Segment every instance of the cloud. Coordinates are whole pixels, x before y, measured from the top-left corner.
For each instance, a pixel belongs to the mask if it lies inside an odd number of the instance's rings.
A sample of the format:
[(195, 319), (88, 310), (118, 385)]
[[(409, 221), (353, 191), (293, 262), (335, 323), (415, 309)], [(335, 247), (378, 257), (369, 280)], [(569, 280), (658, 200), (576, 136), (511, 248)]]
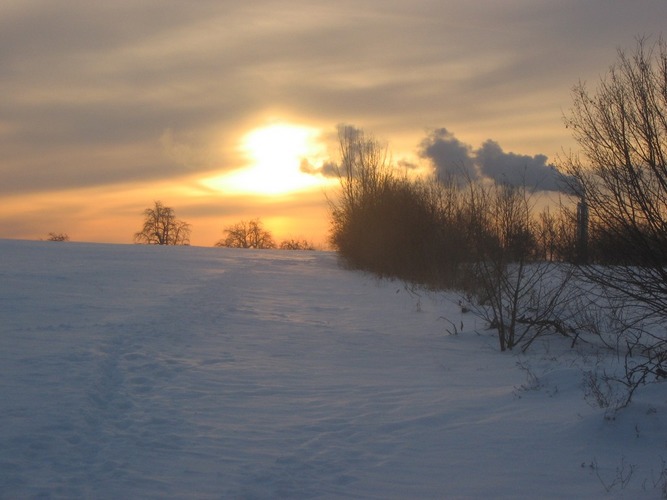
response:
[(160, 143), (167, 157), (177, 164), (192, 170), (198, 169), (200, 170), (211, 169), (212, 159), (212, 154), (207, 144), (198, 139), (194, 134), (187, 134), (177, 137), (175, 132), (171, 129), (165, 130), (160, 138)]
[(436, 175), (440, 178), (445, 179), (455, 178), (474, 179), (478, 177), (478, 173), (474, 161), (472, 149), (469, 145), (465, 144), (459, 140), (450, 132), (444, 128), (439, 128), (431, 133), (420, 143), (418, 151), (420, 157), (425, 158), (430, 160), (435, 168)]
[(304, 173), (314, 175), (320, 175), (324, 177), (329, 177), (331, 178), (338, 177), (339, 172), (339, 168), (337, 164), (330, 160), (324, 161), (318, 166), (312, 164), (311, 161), (306, 158), (302, 158), (300, 165), (300, 170)]
[(506, 184), (518, 186), (525, 186), (536, 191), (562, 191), (564, 187), (560, 174), (553, 165), (549, 164), (547, 156), (540, 154), (534, 156), (524, 155), (508, 152), (504, 152), (498, 143), (492, 140), (487, 140), (475, 153), (475, 161), (479, 168), (481, 175), (491, 179), (500, 184)]
[(535, 191), (549, 191), (566, 192), (568, 188), (565, 184), (563, 175), (548, 160), (547, 156), (542, 154), (531, 156), (504, 151), (496, 141), (488, 139), (476, 150), (461, 141), (445, 128), (439, 128), (430, 133), (420, 144), (418, 150), (420, 157), (430, 160), (438, 177), (443, 178), (460, 178), (473, 180), (486, 177), (498, 184), (506, 184), (526, 187)]

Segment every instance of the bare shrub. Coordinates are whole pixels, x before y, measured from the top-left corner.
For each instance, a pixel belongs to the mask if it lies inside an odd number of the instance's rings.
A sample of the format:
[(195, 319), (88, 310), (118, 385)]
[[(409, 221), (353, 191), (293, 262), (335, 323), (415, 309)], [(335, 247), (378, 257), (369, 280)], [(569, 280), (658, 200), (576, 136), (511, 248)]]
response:
[(270, 231), (265, 229), (260, 219), (255, 219), (248, 221), (241, 221), (235, 224), (228, 226), (224, 229), (225, 237), (214, 244), (215, 246), (224, 247), (252, 249), (269, 249), (276, 248), (276, 244)]
[(587, 341), (612, 356), (613, 363), (606, 362), (603, 369), (598, 364), (585, 376), (584, 385), (588, 400), (605, 409), (607, 418), (611, 418), (630, 403), (635, 392), (644, 384), (659, 381), (667, 376), (667, 346), (662, 337), (663, 327), (660, 317), (654, 316), (652, 320), (641, 311), (633, 301), (622, 301), (604, 294), (604, 289), (596, 289), (589, 286), (580, 294), (575, 309), (573, 327)]
[(279, 248), (285, 250), (315, 250), (316, 248), (314, 244), (305, 239), (299, 239), (289, 238), (291, 239), (284, 240), (280, 243)]
[(623, 490), (629, 483), (636, 469), (636, 465), (626, 463), (625, 457), (621, 457), (620, 465), (615, 468), (616, 469), (609, 474), (603, 473), (595, 458), (590, 462), (589, 467), (594, 473), (608, 494), (617, 489)]
[[(468, 199), (468, 210), (475, 260), (469, 267), (464, 289), (472, 299), (472, 310), (488, 322), (489, 326), (497, 330), (500, 350), (510, 350), (518, 346), (525, 350), (540, 336), (547, 333), (555, 333), (575, 339), (575, 334), (566, 322), (568, 311), (566, 304), (573, 294), (568, 285), (572, 273), (570, 265), (543, 262), (544, 250), (539, 244), (539, 223), (534, 211), (530, 193), (524, 188), (506, 185), (488, 186), (469, 186), (471, 193)], [(555, 227), (555, 219), (550, 219), (543, 227)]]
[(60, 233), (50, 232), (47, 237), (47, 241), (64, 242), (70, 241), (70, 237), (65, 233)]

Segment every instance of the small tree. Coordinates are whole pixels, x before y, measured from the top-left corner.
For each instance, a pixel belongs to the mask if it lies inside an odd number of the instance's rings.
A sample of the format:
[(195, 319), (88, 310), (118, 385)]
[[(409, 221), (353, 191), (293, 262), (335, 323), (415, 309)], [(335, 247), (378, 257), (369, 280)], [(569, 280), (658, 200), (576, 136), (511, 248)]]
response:
[(70, 240), (69, 236), (65, 233), (59, 233), (52, 232), (48, 233), (47, 241), (65, 242)]
[(331, 242), (345, 261), (353, 267), (373, 270), (378, 261), (377, 246), (386, 247), (386, 242), (379, 240), (377, 233), (380, 229), (378, 217), (384, 215), (379, 212), (379, 199), (393, 179), (386, 148), (378, 141), (353, 126), (340, 124), (338, 128), (339, 150), (340, 159), (336, 171), (340, 184), (340, 195), (338, 200), (329, 200), (331, 212)]
[(155, 201), (153, 208), (147, 208), (144, 212), (144, 222), (142, 230), (134, 235), (135, 243), (161, 245), (189, 245), (189, 238), (191, 229), (189, 224), (176, 218), (173, 208), (164, 206), (160, 201)]
[(240, 248), (267, 249), (277, 248), (271, 233), (264, 228), (260, 219), (254, 219), (249, 221), (241, 221), (225, 228), (224, 232), (226, 236), (222, 239), (215, 243), (215, 246), (222, 247)]

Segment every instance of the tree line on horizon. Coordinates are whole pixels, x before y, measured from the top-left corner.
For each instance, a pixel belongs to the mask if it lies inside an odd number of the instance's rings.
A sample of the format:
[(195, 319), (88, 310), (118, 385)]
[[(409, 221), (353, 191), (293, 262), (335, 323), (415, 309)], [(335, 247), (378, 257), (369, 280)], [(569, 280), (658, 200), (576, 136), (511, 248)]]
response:
[[(135, 243), (153, 245), (190, 245), (191, 227), (189, 223), (176, 218), (174, 208), (165, 206), (161, 201), (155, 201), (153, 207), (145, 208), (143, 228), (133, 236)], [(242, 220), (236, 223), (225, 227), (223, 231), (225, 236), (216, 242), (213, 246), (221, 247), (254, 249), (314, 250), (315, 246), (306, 239), (285, 239), (278, 244), (270, 231), (266, 229), (258, 217), (248, 221)]]
[[(155, 245), (189, 246), (190, 242), (191, 225), (183, 220), (176, 218), (175, 211), (172, 207), (165, 206), (160, 200), (154, 202), (153, 206), (144, 210), (144, 222), (141, 230), (134, 234), (133, 241), (138, 244)], [(242, 220), (223, 229), (224, 237), (213, 244), (217, 247), (256, 249), (307, 250), (316, 250), (316, 246), (308, 240), (303, 238), (288, 238), (277, 243), (272, 234), (263, 224), (260, 218), (255, 218), (248, 221)], [(69, 234), (62, 232), (49, 232), (46, 241), (65, 242), (70, 241)]]

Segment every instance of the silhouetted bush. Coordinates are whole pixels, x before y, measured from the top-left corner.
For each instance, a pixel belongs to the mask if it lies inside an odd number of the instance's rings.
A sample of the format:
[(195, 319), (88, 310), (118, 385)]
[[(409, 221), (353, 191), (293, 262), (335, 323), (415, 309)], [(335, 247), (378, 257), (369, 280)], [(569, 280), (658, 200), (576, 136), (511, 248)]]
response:
[(70, 241), (70, 237), (65, 233), (60, 233), (50, 232), (47, 237), (47, 241), (64, 242)]
[(279, 248), (283, 250), (314, 250), (316, 249), (314, 244), (305, 239), (296, 239), (292, 238), (290, 239), (284, 240), (280, 243)]
[(345, 264), (353, 268), (363, 269), (382, 276), (398, 278), (431, 286), (452, 286), (457, 280), (459, 269), (458, 263), (469, 255), (461, 193), (453, 185), (435, 180), (412, 180), (398, 175), (387, 162), (381, 146), (377, 141), (365, 137), (362, 131), (348, 127), (339, 127), (342, 160), (339, 169), (341, 187), (339, 199), (331, 202), (331, 242)]
[(249, 221), (241, 221), (235, 224), (228, 226), (224, 229), (225, 237), (214, 244), (215, 246), (224, 247), (254, 249), (270, 249), (277, 248), (271, 232), (265, 229), (260, 219), (254, 219)]
[(442, 254), (440, 215), (430, 203), (421, 187), (406, 180), (388, 177), (379, 188), (361, 199), (349, 213), (340, 214), (331, 240), (349, 265), (371, 271), (383, 276), (391, 276), (418, 282), (431, 283), (438, 281), (438, 253)]

